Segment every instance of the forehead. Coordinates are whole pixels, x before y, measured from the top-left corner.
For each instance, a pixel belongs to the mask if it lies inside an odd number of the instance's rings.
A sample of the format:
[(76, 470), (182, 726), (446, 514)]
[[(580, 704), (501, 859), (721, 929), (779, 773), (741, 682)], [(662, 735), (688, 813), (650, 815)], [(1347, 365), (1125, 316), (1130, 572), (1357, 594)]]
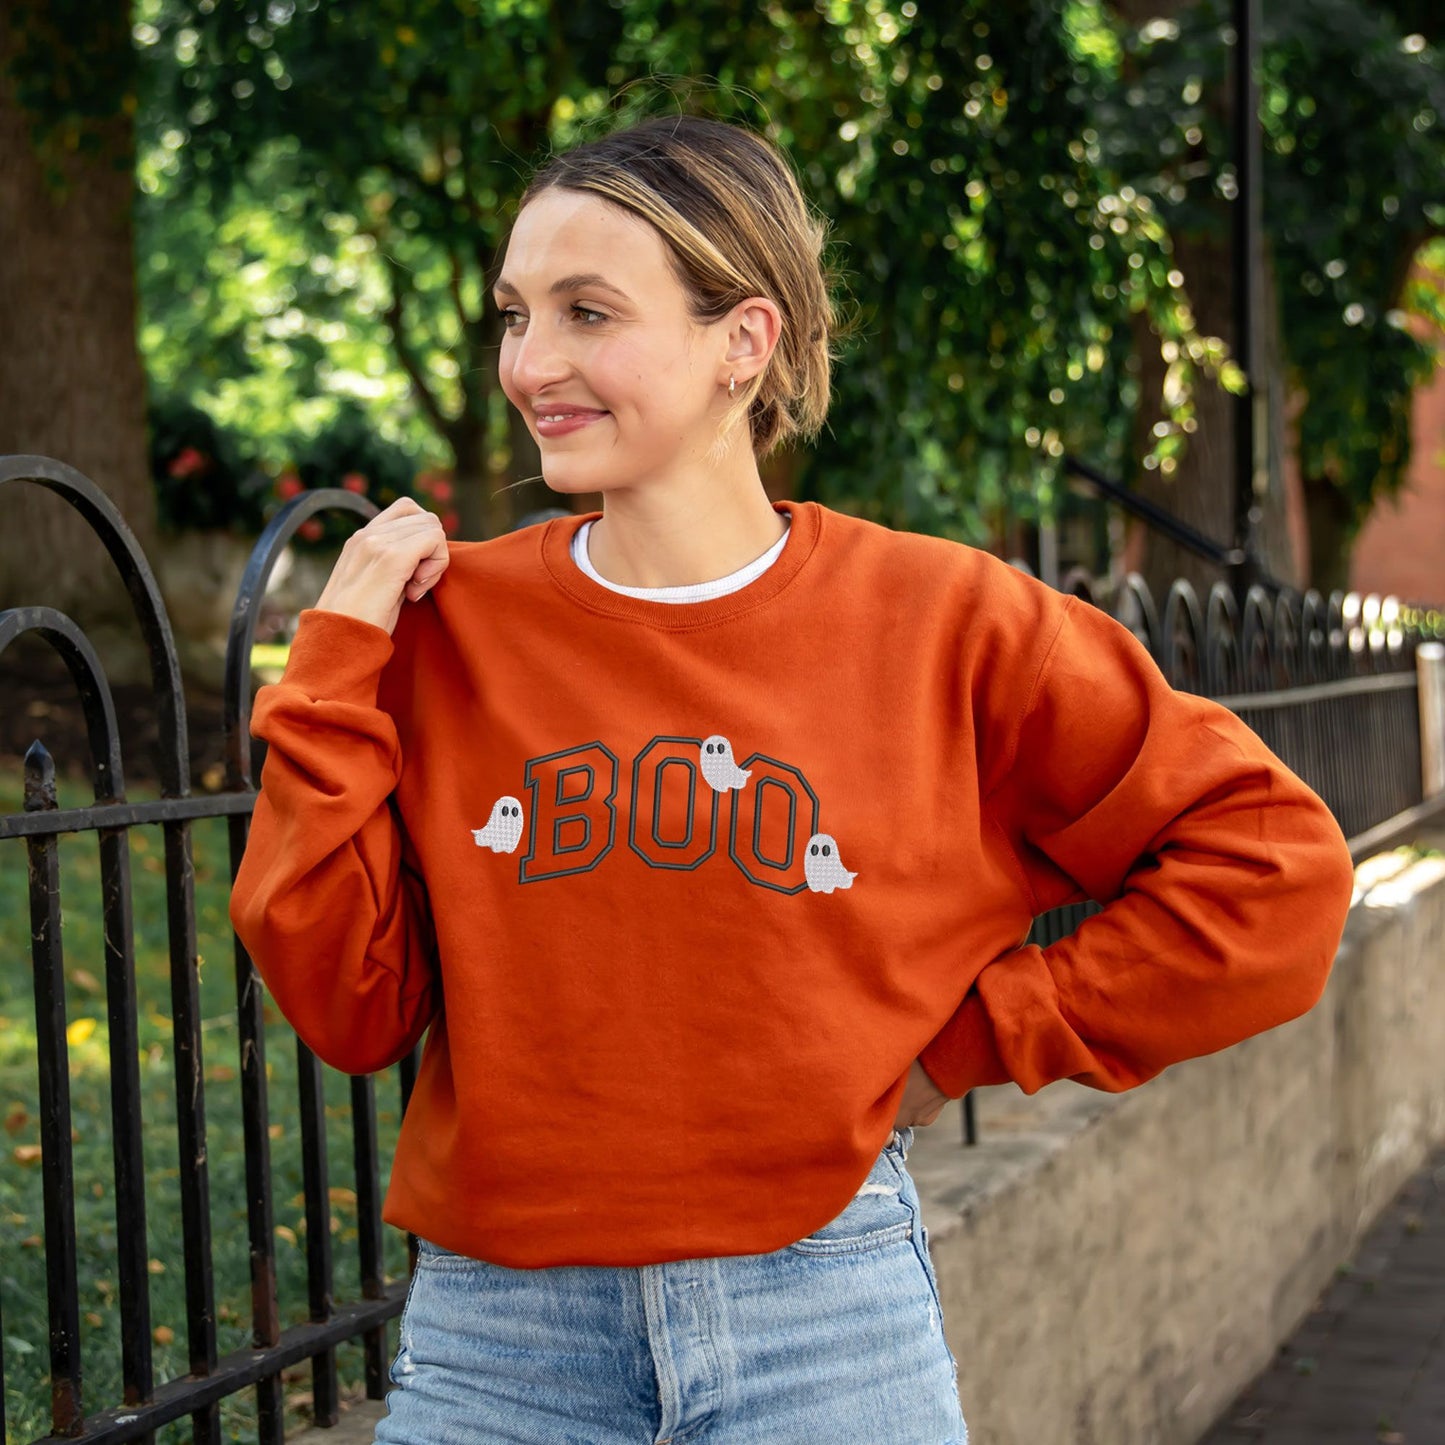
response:
[(501, 269), (505, 279), (524, 293), (535, 287), (545, 289), (562, 276), (597, 273), (628, 292), (667, 283), (679, 290), (666, 246), (655, 229), (641, 218), (596, 196), (555, 187), (542, 192), (524, 207), (513, 226)]

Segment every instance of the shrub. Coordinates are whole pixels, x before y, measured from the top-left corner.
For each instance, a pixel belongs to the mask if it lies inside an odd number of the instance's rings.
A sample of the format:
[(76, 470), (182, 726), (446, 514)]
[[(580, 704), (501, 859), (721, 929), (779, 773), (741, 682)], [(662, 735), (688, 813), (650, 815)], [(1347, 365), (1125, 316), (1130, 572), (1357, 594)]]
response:
[(183, 398), (162, 396), (152, 401), (148, 410), (151, 473), (156, 495), (158, 523), (163, 531), (172, 534), (186, 531), (225, 530), (255, 536), (263, 529), (270, 509), (272, 482), (241, 443), (200, 408)]
[[(362, 409), (353, 403), (345, 403), (335, 420), (297, 449), (295, 465), (283, 471), (275, 483), (275, 496), (281, 503), (308, 489), (339, 488), (367, 497), (381, 509), (402, 497), (411, 497), (434, 510), (440, 510), (439, 484), (449, 497), (449, 484), (435, 472), (419, 472), (417, 459), (408, 450), (379, 436)], [(303, 523), (298, 539), (319, 546), (335, 546), (355, 529), (355, 522), (336, 514), (324, 514)]]

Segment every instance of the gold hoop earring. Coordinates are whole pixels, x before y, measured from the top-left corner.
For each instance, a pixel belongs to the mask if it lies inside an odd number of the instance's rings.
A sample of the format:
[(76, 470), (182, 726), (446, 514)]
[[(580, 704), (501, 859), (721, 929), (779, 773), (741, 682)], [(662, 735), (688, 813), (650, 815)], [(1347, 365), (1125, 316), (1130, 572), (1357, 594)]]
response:
[(735, 376), (730, 375), (728, 385), (728, 394), (730, 399), (735, 398), (736, 388), (736, 381)]

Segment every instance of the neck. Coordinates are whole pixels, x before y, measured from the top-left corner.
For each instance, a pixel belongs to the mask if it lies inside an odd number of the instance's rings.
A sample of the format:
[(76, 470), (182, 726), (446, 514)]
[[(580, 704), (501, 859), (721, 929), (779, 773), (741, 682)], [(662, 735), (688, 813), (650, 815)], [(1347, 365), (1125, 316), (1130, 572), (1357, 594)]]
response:
[(607, 493), (602, 516), (588, 536), (588, 553), (593, 566), (606, 580), (629, 587), (664, 587), (697, 584), (726, 576), (759, 557), (783, 535), (787, 525), (768, 501), (750, 453), (747, 466), (731, 474), (715, 472), (691, 482)]

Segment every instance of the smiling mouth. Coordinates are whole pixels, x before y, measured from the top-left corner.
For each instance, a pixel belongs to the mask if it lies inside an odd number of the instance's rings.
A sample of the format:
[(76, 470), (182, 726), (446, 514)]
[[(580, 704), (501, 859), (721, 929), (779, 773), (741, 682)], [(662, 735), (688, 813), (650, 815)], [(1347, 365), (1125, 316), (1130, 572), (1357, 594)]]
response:
[(560, 437), (581, 429), (609, 415), (606, 410), (560, 407), (549, 411), (539, 411), (534, 414), (536, 430), (541, 437)]

